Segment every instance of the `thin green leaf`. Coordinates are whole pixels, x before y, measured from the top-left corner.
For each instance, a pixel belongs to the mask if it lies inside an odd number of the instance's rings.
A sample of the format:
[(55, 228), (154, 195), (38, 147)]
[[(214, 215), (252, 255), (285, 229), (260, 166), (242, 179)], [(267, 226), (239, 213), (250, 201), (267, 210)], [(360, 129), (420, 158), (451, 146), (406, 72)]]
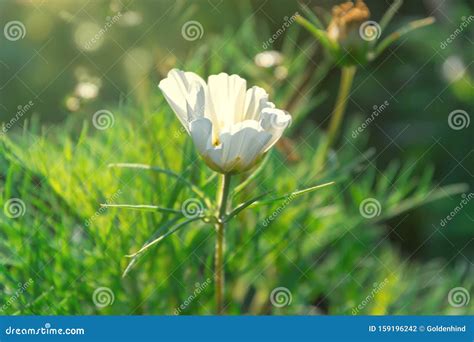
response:
[(335, 184), (335, 182), (329, 182), (327, 183), (326, 183), (301, 190), (298, 190), (279, 197), (275, 198), (265, 201), (258, 202), (258, 201), (251, 204), (251, 207), (256, 207), (260, 205), (264, 205), (273, 203), (274, 202), (284, 200), (289, 198), (294, 199), (294, 198), (302, 195), (319, 189), (327, 186)]
[[(299, 43), (298, 41), (298, 37), (300, 33), (300, 30), (304, 28), (298, 26), (294, 29), (290, 30), (285, 33), (285, 37), (282, 42), (281, 48), (280, 50), (283, 55), (288, 57), (288, 59), (292, 58), (293, 55), (296, 48)], [(256, 73), (254, 77), (259, 77)]]
[(325, 29), (324, 26), (320, 20), (314, 13), (306, 4), (302, 3), (300, 3), (300, 7), (303, 12), (315, 26), (317, 28), (323, 30)]
[[(175, 225), (178, 221), (182, 219), (182, 217), (178, 217), (171, 220), (169, 221), (165, 224), (159, 228), (152, 234), (151, 238), (146, 241), (145, 245), (151, 242), (159, 236), (160, 232), (165, 230)], [(125, 277), (132, 268), (133, 268), (141, 254), (139, 254), (131, 259), (124, 271), (121, 277)]]
[(257, 196), (245, 202), (240, 204), (228, 215), (224, 221), (227, 222), (235, 216), (256, 202), (260, 199), (266, 196), (273, 191), (269, 191), (269, 192), (264, 193)]
[(210, 176), (205, 180), (203, 186), (202, 184), (203, 189), (205, 187), (214, 181), (215, 177), (216, 178), (218, 174), (219, 173), (215, 172), (210, 175), (212, 176)]
[(108, 208), (115, 208), (130, 209), (135, 210), (152, 211), (156, 211), (160, 212), (169, 213), (182, 214), (182, 212), (183, 211), (170, 208), (166, 208), (158, 206), (152, 205), (140, 205), (120, 204), (100, 204), (101, 207)]
[(428, 194), (422, 198), (416, 197), (409, 198), (405, 200), (401, 201), (385, 215), (381, 215), (377, 220), (378, 221), (399, 215), (401, 213), (440, 199), (447, 197), (451, 195), (460, 193), (468, 191), (469, 188), (467, 184), (453, 184), (432, 191)]
[(337, 54), (339, 50), (339, 48), (337, 44), (330, 40), (326, 32), (326, 31), (319, 29), (309, 21), (301, 16), (300, 15), (296, 16), (296, 22), (297, 22), (302, 26), (308, 30), (314, 37), (320, 41), (323, 46), (329, 50), (333, 54)]
[(188, 224), (197, 220), (201, 219), (203, 217), (198, 216), (198, 217), (191, 218), (185, 221), (180, 223), (166, 233), (157, 238), (150, 242), (145, 244), (141, 249), (134, 253), (129, 255), (125, 255), (127, 256), (125, 257), (132, 258), (142, 253), (152, 246), (156, 245), (158, 243), (167, 237), (171, 235)]
[(376, 187), (376, 193), (387, 193), (388, 190), (391, 185), (395, 183), (395, 177), (397, 174), (400, 168), (400, 164), (401, 163), (396, 160), (392, 160), (384, 172), (384, 176), (379, 178)]
[(394, 16), (398, 11), (404, 2), (401, 0), (395, 0), (387, 10), (382, 17), (379, 23), (382, 32), (383, 32), (390, 22)]
[(429, 17), (422, 19), (413, 21), (403, 27), (395, 32), (394, 32), (384, 39), (378, 44), (376, 48), (373, 56), (371, 59), (377, 58), (385, 49), (396, 41), (403, 36), (410, 32), (422, 27), (430, 25), (435, 21), (435, 17)]
[(113, 163), (108, 165), (108, 167), (125, 168), (129, 168), (149, 170), (165, 174), (171, 177), (173, 177), (184, 183), (197, 195), (210, 206), (209, 200), (201, 190), (196, 186), (188, 180), (177, 173), (170, 170), (157, 167), (144, 164), (130, 163)]
[(433, 178), (434, 172), (435, 171), (433, 166), (431, 165), (427, 165), (429, 166), (426, 166), (423, 173), (421, 177), (418, 181), (418, 191), (427, 192), (431, 186)]

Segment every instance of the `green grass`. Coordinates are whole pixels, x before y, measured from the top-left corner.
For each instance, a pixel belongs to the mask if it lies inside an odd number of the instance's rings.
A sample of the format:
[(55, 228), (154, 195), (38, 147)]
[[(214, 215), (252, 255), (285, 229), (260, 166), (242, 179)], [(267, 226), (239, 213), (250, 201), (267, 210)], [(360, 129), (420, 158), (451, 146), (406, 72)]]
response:
[[(212, 199), (216, 190), (216, 180), (195, 154), (189, 139), (161, 98), (157, 96), (151, 112), (129, 105), (113, 110), (115, 121), (114, 126), (102, 131), (94, 129), (86, 119), (80, 132), (72, 128), (81, 126), (81, 118), (72, 119), (65, 127), (56, 127), (43, 134), (34, 134), (34, 127), (13, 139), (4, 139), (2, 145), (2, 200), (18, 196), (26, 205), (25, 215), (15, 219), (0, 215), (2, 237), (0, 282), (3, 288), (1, 302), (7, 302), (21, 284), (33, 278), (33, 284), (3, 311), (7, 314), (170, 314), (194, 292), (196, 283), (202, 284), (213, 275), (213, 247), (214, 231), (211, 225), (197, 221), (143, 253), (125, 278), (121, 277), (129, 261), (125, 256), (137, 251), (151, 236), (164, 233), (171, 214), (120, 209), (100, 209), (100, 203), (151, 204), (178, 209), (184, 201), (197, 196), (181, 182), (151, 170), (109, 168), (108, 164), (121, 162), (142, 163), (169, 168), (189, 179)], [(296, 141), (302, 160), (289, 164), (279, 152), (274, 151), (259, 176), (233, 199), (234, 205), (270, 189), (279, 195), (334, 179), (337, 184), (294, 199), (283, 208), (281, 202), (245, 210), (228, 226), (226, 251), (227, 311), (232, 314), (296, 314), (315, 313), (348, 314), (371, 293), (374, 284), (386, 283), (359, 313), (364, 314), (432, 314), (473, 313), (468, 307), (453, 309), (447, 302), (447, 293), (455, 286), (470, 286), (462, 269), (443, 269), (441, 262), (420, 264), (399, 253), (386, 238), (384, 220), (438, 196), (439, 191), (431, 192), (428, 175), (416, 178), (412, 167), (397, 169), (395, 164), (387, 168), (384, 176), (377, 175), (368, 154), (361, 155), (356, 147), (344, 147), (325, 174), (315, 174), (311, 167), (320, 132), (306, 132)], [(182, 313), (187, 314), (212, 314), (214, 309), (212, 281)], [(358, 211), (359, 203), (366, 197), (378, 198), (382, 207), (381, 215), (373, 219), (364, 219)], [(270, 292), (279, 285), (288, 288), (293, 296), (291, 305), (281, 308), (274, 308), (269, 301)], [(116, 298), (111, 306), (99, 308), (94, 305), (92, 295), (97, 287), (109, 287)], [(262, 222), (276, 211), (280, 214), (267, 225)], [(446, 192), (459, 192), (463, 187), (447, 187)]]

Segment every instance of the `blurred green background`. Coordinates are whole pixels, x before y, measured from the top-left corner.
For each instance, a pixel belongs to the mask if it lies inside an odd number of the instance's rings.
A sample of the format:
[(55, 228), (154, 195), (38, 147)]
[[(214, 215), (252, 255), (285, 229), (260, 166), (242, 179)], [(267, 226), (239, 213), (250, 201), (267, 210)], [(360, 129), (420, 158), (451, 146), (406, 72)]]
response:
[[(53, 0), (2, 0), (0, 4), (0, 17), (3, 28), (9, 21), (20, 21), (25, 27), (24, 37), (14, 41), (1, 37), (0, 60), (0, 120), (7, 123), (23, 108), (27, 108), (7, 134), (20, 136), (22, 129), (38, 136), (49, 134), (49, 143), (67, 149), (61, 135), (65, 132), (78, 139), (84, 135), (82, 122), (89, 122), (97, 110), (119, 108), (133, 119), (139, 114), (165, 110), (157, 84), (171, 68), (178, 67), (197, 72), (204, 76), (212, 72), (236, 72), (265, 87), (274, 89), (274, 99), (277, 104), (289, 103), (308, 70), (323, 68), (325, 57), (316, 41), (295, 23), (266, 50), (281, 50), (284, 58), (281, 67), (266, 68), (256, 64), (255, 56), (265, 50), (264, 44), (295, 12), (301, 12), (297, 1), (241, 1), (205, 0), (201, 1)], [(374, 168), (384, 170), (391, 160), (400, 160), (409, 167), (417, 160), (417, 167), (423, 172), (434, 166), (434, 186), (462, 183), (468, 184), (471, 193), (474, 183), (473, 124), (463, 130), (453, 130), (448, 124), (448, 114), (455, 110), (465, 110), (471, 117), (474, 112), (474, 20), (470, 20), (463, 30), (451, 43), (443, 44), (473, 13), (473, 4), (468, 0), (428, 0), (424, 1), (406, 1), (388, 28), (389, 32), (416, 18), (435, 16), (436, 23), (403, 38), (372, 63), (359, 70), (348, 107), (346, 129), (339, 143), (351, 139), (350, 120), (364, 120), (377, 107), (386, 101), (390, 104), (363, 133), (367, 146), (375, 147)], [(390, 244), (400, 255), (413, 257), (423, 264), (442, 259), (441, 265), (449, 264), (448, 269), (462, 265), (472, 272), (474, 210), (471, 202), (439, 234), (440, 222), (463, 198), (458, 194), (450, 194), (445, 198), (388, 219), (383, 228), (389, 234)], [(338, 68), (331, 68), (305, 96), (313, 105), (297, 107), (308, 111), (305, 125), (297, 125), (291, 134), (295, 139), (305, 136), (308, 124), (325, 130), (338, 87), (339, 73)], [(194, 40), (186, 40), (182, 32), (184, 24), (196, 20), (202, 27), (201, 36)], [(367, 0), (374, 21), (379, 19), (391, 2)], [(304, 1), (320, 15), (337, 2), (331, 1)], [(8, 188), (9, 163), (4, 162), (3, 189)], [(46, 158), (45, 151), (29, 150), (39, 158)], [(117, 254), (126, 254), (131, 246), (125, 244)], [(33, 138), (28, 135), (17, 139), (19, 144)], [(134, 136), (135, 125), (131, 124), (129, 138)], [(106, 154), (104, 145), (98, 144), (100, 152)], [(68, 163), (63, 161), (64, 170), (68, 169)], [(94, 39), (98, 32), (104, 32)]]

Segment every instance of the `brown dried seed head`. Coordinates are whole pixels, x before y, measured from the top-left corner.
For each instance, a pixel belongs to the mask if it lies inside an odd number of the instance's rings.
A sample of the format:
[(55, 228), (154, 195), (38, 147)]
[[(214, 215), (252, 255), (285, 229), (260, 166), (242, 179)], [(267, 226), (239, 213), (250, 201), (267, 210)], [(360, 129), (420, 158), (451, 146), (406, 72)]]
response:
[(357, 0), (355, 4), (351, 1), (343, 3), (332, 8), (332, 19), (327, 29), (328, 34), (330, 38), (335, 41), (340, 41), (346, 38), (351, 31), (358, 28), (362, 22), (366, 21), (370, 16), (370, 11), (366, 4), (361, 0)]

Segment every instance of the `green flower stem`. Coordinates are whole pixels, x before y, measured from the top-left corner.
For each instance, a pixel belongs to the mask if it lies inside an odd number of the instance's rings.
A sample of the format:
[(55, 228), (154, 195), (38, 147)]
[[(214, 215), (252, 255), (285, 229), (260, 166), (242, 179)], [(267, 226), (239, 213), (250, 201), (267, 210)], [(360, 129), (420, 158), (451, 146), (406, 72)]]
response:
[(328, 130), (326, 142), (324, 144), (316, 162), (316, 169), (321, 169), (325, 162), (330, 149), (337, 137), (343, 119), (354, 77), (357, 69), (356, 66), (347, 66), (342, 68), (341, 75), (341, 80), (338, 94)]
[(231, 177), (228, 173), (221, 176), (220, 183), (220, 188), (218, 192), (218, 219), (215, 225), (216, 231), (215, 261), (215, 290), (217, 314), (223, 314), (224, 312), (223, 298), (224, 290), (224, 264), (223, 260), (224, 250), (224, 245), (225, 223), (228, 199), (230, 190), (230, 185)]

